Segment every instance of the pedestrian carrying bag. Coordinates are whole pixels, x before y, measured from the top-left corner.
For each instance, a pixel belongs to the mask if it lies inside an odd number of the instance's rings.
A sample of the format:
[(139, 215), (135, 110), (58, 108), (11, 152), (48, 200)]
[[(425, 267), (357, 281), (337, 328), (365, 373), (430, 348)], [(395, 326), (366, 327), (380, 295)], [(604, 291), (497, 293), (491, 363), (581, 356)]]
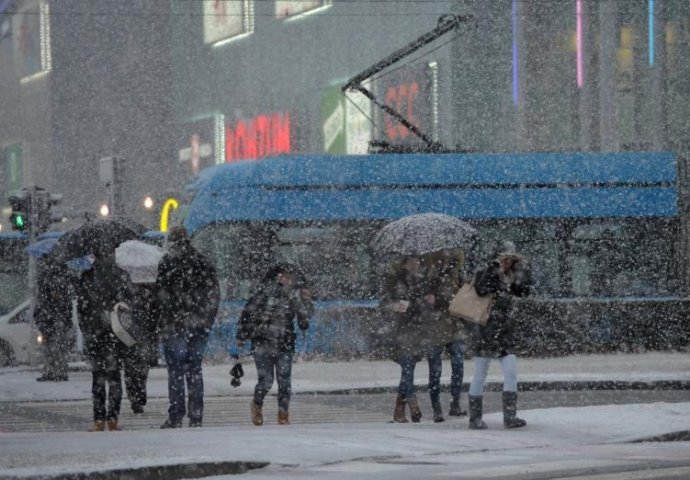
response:
[(459, 317), (470, 322), (484, 326), (487, 324), (495, 298), (495, 294), (481, 296), (477, 293), (473, 282), (469, 282), (464, 284), (451, 300), (449, 307), (449, 314)]
[(138, 342), (133, 334), (134, 329), (134, 318), (130, 307), (125, 302), (118, 302), (110, 313), (109, 311), (111, 327), (118, 339), (128, 347), (131, 347)]

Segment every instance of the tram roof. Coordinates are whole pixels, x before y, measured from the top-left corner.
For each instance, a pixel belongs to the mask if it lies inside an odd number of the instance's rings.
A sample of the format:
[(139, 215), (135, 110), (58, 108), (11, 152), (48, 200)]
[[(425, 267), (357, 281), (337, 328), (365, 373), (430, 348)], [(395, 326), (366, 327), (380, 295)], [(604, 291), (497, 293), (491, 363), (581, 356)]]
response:
[(191, 231), (213, 222), (252, 220), (317, 220), (390, 219), (423, 211), (437, 211), (468, 219), (515, 218), (618, 217), (672, 216), (677, 214), (677, 170), (675, 154), (668, 152), (618, 152), (610, 153), (442, 154), (385, 154), (342, 156), (326, 155), (289, 155), (256, 161), (245, 161), (213, 167), (202, 175), (195, 185), (198, 190), (185, 223)]

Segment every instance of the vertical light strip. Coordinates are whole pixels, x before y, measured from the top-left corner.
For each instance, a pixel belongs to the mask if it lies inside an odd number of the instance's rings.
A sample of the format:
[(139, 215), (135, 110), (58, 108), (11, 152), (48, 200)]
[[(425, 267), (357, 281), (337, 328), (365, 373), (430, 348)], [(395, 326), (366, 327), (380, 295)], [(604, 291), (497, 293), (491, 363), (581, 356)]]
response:
[(518, 57), (517, 27), (517, 0), (512, 0), (512, 14), (511, 18), (512, 30), (512, 96), (514, 105), (518, 106), (519, 100), (519, 92), (518, 88), (519, 82)]
[(428, 64), (430, 71), (432, 83), (431, 99), (432, 105), (432, 139), (438, 143), (439, 137), (439, 80), (438, 63), (434, 61)]
[(583, 53), (583, 29), (582, 0), (576, 0), (576, 75), (577, 87), (580, 88), (584, 85), (584, 76)]
[(214, 160), (215, 164), (221, 164), (225, 162), (225, 121), (224, 114), (220, 113), (216, 113), (214, 116), (214, 152), (215, 156)]
[(655, 0), (648, 0), (648, 41), (649, 61), (649, 65), (654, 66), (655, 48), (654, 38), (655, 32), (654, 28), (655, 18)]

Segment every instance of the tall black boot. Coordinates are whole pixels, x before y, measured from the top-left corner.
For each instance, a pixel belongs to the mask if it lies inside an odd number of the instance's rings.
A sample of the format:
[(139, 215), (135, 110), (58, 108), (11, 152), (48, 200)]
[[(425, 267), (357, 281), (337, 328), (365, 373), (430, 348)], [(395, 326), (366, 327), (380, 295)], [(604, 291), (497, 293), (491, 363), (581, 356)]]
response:
[(441, 404), (439, 400), (435, 400), (437, 401), (432, 401), (433, 416), (433, 420), (435, 423), (439, 423), (444, 421)]
[(488, 428), (486, 424), (482, 419), (483, 400), (483, 396), (469, 396), (469, 414), (470, 412), (469, 427), (471, 429), (476, 429), (480, 430)]
[(451, 401), (448, 415), (453, 416), (463, 416), (467, 415), (467, 411), (463, 410), (460, 406), (460, 396), (456, 397), (454, 396)]
[(502, 396), (503, 402), (503, 419), (505, 428), (518, 428), (526, 426), (526, 421), (517, 417), (516, 413), (517, 411), (517, 392), (508, 392), (504, 391)]

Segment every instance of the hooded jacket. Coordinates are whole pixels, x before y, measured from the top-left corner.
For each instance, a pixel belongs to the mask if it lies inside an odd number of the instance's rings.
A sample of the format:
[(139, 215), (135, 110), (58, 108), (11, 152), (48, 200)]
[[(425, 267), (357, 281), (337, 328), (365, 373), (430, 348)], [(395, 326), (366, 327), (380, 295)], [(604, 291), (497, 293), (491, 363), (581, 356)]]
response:
[(210, 261), (193, 247), (186, 238), (171, 244), (170, 249), (159, 262), (157, 278), (154, 289), (156, 306), (159, 322), (160, 333), (164, 337), (185, 332), (193, 332), (201, 329), (209, 332), (214, 323), (220, 302), (220, 290), (216, 270)]

